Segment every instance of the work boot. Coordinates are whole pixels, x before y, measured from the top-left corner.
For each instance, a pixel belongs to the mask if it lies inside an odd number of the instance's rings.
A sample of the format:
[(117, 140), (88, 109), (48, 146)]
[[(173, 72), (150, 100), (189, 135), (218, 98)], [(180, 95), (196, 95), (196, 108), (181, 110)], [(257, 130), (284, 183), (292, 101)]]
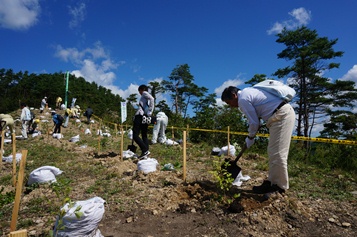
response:
[(269, 180), (264, 180), (262, 184), (259, 186), (253, 186), (253, 188), (252, 189), (254, 193), (259, 194), (264, 194), (271, 191), (272, 184), (271, 183)]
[(270, 197), (279, 193), (280, 194), (286, 193), (285, 192), (285, 190), (279, 187), (275, 184), (271, 186), (271, 191), (268, 192), (263, 195), (263, 199), (264, 201), (269, 199)]

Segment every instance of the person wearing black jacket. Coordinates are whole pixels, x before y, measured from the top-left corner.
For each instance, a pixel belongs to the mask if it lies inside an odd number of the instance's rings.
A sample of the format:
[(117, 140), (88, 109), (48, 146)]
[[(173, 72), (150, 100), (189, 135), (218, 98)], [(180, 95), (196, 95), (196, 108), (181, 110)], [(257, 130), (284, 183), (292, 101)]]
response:
[[(139, 93), (141, 96), (139, 103), (138, 109), (135, 114), (133, 128), (133, 137), (134, 141), (138, 144), (142, 152), (140, 156), (139, 155), (139, 159), (142, 159), (147, 158), (150, 153), (149, 149), (148, 130), (148, 124), (142, 122), (143, 116), (144, 115), (151, 116), (153, 112), (154, 108), (154, 99), (152, 95), (148, 92), (148, 87), (145, 85), (140, 85), (138, 89)], [(142, 138), (140, 138), (140, 137), (140, 132), (142, 136)]]
[(90, 121), (90, 120), (93, 113), (93, 109), (89, 106), (88, 106), (84, 114), (83, 115), (87, 117), (87, 121), (89, 125)]

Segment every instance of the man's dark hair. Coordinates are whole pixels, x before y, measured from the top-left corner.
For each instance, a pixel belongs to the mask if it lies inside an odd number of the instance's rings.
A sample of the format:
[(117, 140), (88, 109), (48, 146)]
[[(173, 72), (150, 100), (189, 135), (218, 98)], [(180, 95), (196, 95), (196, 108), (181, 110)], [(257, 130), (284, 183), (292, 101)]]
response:
[(21, 105), (21, 107), (26, 107), (26, 103), (24, 102), (22, 102)]
[(230, 100), (233, 99), (233, 95), (237, 94), (240, 89), (237, 89), (239, 88), (232, 86), (228, 86), (230, 87), (226, 87), (222, 93), (221, 98), (222, 101)]
[(148, 91), (148, 87), (145, 85), (140, 85), (138, 89), (138, 91), (143, 90), (144, 91)]

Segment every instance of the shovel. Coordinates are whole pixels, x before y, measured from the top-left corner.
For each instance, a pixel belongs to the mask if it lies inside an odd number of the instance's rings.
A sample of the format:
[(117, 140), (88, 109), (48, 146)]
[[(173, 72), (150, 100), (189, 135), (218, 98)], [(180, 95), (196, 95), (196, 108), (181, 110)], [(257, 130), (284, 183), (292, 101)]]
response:
[[(246, 144), (244, 144), (242, 149), (235, 159), (236, 160), (231, 160), (228, 158), (226, 158), (224, 163), (221, 167), (222, 170), (226, 170), (228, 174), (229, 172), (234, 180), (238, 175), (240, 173), (241, 169), (237, 164), (238, 161), (243, 154), (247, 148)], [(227, 163), (228, 161), (228, 165)]]

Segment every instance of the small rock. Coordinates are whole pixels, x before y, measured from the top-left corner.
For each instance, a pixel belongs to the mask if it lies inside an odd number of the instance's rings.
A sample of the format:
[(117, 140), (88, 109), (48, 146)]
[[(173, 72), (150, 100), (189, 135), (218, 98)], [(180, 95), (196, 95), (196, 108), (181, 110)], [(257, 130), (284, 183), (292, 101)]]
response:
[(133, 222), (133, 217), (128, 217), (126, 220), (127, 223), (129, 223)]
[(328, 221), (332, 223), (336, 222), (335, 221), (335, 219), (333, 218), (329, 218)]
[(344, 222), (342, 224), (343, 227), (350, 227), (352, 225), (350, 223)]

